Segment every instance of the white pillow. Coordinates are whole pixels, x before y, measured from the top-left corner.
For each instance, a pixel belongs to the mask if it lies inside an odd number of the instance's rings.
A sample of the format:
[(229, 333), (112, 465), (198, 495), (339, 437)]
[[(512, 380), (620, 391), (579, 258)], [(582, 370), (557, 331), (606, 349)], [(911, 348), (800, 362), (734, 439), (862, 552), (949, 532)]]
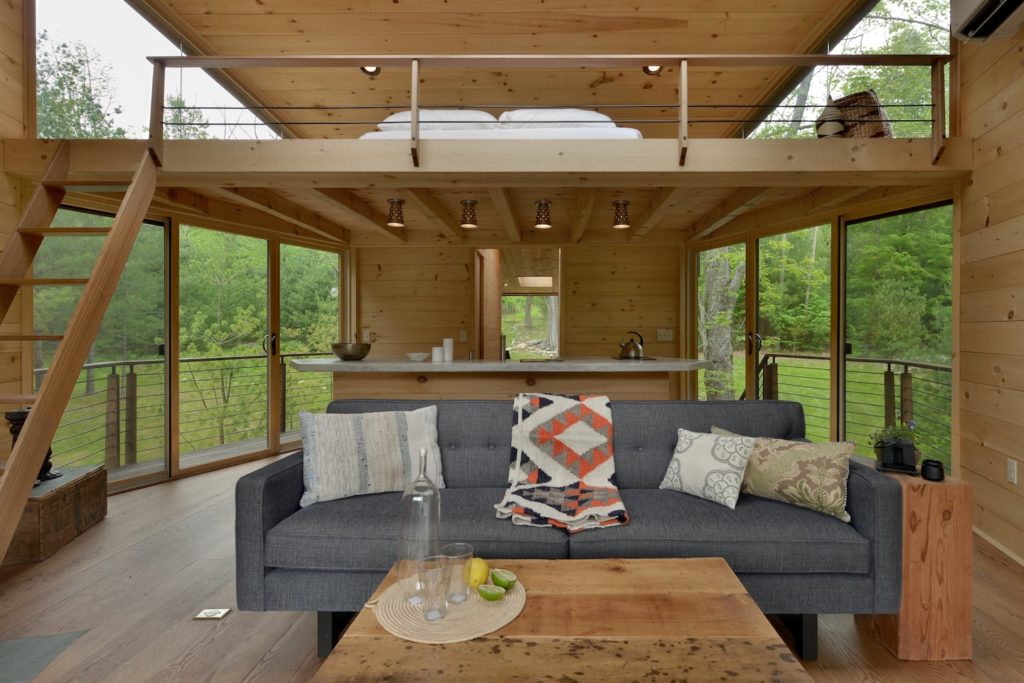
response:
[(569, 109), (522, 109), (506, 111), (502, 113), (498, 119), (503, 127), (520, 129), (531, 128), (574, 128), (585, 127), (613, 128), (617, 126), (610, 117), (602, 113), (590, 110), (567, 108)]
[(345, 414), (317, 414), (301, 412), (300, 417), (304, 448), (303, 473), (305, 491), (300, 501), (300, 507), (306, 507), (315, 503), (358, 495), (403, 490), (418, 474), (420, 449), (427, 448), (426, 473), (438, 488), (444, 488), (436, 426), (437, 406), (430, 406), (413, 411)]
[(678, 441), (668, 468), (659, 488), (681, 491), (734, 509), (740, 492), (745, 470), (754, 445), (754, 439), (749, 437), (717, 435), (695, 432), (680, 428), (678, 432)]
[[(424, 130), (456, 130), (479, 129), (495, 129), (499, 127), (498, 121), (492, 114), (478, 110), (441, 109), (419, 109), (420, 128)], [(384, 131), (402, 131), (409, 130), (411, 125), (411, 111), (407, 110), (390, 115), (377, 125), (377, 129)]]

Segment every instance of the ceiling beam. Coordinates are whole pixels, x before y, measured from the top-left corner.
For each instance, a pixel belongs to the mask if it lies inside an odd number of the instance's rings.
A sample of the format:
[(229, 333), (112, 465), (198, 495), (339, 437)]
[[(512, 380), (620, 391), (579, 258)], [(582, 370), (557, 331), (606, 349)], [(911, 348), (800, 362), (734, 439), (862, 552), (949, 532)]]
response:
[(663, 187), (658, 190), (648, 207), (636, 220), (629, 234), (629, 241), (634, 242), (641, 239), (660, 222), (664, 215), (672, 206), (672, 202), (682, 189), (677, 187)]
[(586, 188), (578, 191), (576, 195), (576, 199), (572, 217), (570, 241), (573, 243), (579, 243), (586, 230), (592, 216), (597, 194), (597, 190), (590, 188)]
[(688, 239), (699, 239), (707, 237), (743, 214), (753, 209), (767, 193), (771, 192), (773, 188), (757, 187), (748, 187), (737, 190), (706, 214), (683, 230)]
[(866, 185), (855, 187), (824, 187), (818, 188), (808, 193), (806, 198), (820, 208), (830, 208), (844, 204), (876, 188), (872, 185)]
[(407, 231), (403, 228), (396, 228), (387, 225), (387, 216), (377, 211), (369, 204), (349, 190), (338, 188), (316, 188), (319, 193), (329, 199), (336, 208), (346, 216), (347, 221), (362, 226), (390, 239), (404, 243), (408, 241)]
[(518, 243), (522, 241), (522, 231), (516, 220), (512, 207), (511, 197), (509, 191), (504, 188), (491, 188), (488, 190), (491, 201), (496, 210), (503, 227), (510, 240), (514, 243)]
[(154, 203), (166, 205), (174, 209), (181, 209), (202, 214), (209, 214), (210, 210), (208, 197), (180, 188), (157, 188), (154, 197)]
[(458, 223), (455, 218), (451, 215), (433, 192), (427, 189), (419, 188), (410, 188), (405, 192), (411, 202), (427, 215), (446, 236), (457, 242), (462, 242), (466, 237), (455, 227)]
[(259, 210), (326, 238), (347, 244), (352, 240), (348, 230), (324, 218), (310, 209), (299, 205), (265, 188), (244, 188), (229, 187), (216, 190), (216, 194), (227, 199)]

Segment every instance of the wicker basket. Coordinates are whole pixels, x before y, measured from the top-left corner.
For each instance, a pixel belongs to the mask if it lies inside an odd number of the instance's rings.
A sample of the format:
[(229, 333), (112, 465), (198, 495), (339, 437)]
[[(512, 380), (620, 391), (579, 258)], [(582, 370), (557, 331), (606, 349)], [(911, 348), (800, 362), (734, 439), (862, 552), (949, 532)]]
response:
[(834, 101), (834, 105), (841, 114), (845, 128), (839, 137), (850, 138), (873, 138), (892, 137), (892, 125), (877, 95), (874, 90), (867, 90), (845, 96)]

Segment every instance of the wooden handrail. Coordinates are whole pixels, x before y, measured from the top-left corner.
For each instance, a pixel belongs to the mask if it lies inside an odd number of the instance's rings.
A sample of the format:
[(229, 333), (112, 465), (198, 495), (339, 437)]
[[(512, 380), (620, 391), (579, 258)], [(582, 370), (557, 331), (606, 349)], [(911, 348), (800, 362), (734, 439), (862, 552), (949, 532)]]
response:
[(952, 58), (947, 54), (921, 55), (895, 54), (845, 55), (796, 54), (670, 54), (629, 55), (523, 55), (339, 55), (155, 56), (147, 57), (154, 67), (150, 120), (150, 154), (159, 166), (162, 162), (164, 91), (164, 75), (166, 68), (234, 69), (239, 68), (333, 68), (372, 65), (383, 67), (402, 67), (411, 69), (410, 110), (410, 150), (414, 167), (420, 166), (419, 125), (420, 73), (423, 68), (475, 68), (485, 70), (501, 68), (619, 68), (674, 64), (678, 65), (680, 90), (678, 146), (680, 166), (684, 165), (688, 143), (688, 101), (687, 70), (696, 68), (790, 67), (839, 66), (918, 66), (931, 68), (932, 98), (932, 163), (937, 163), (945, 148), (945, 103), (943, 68)]

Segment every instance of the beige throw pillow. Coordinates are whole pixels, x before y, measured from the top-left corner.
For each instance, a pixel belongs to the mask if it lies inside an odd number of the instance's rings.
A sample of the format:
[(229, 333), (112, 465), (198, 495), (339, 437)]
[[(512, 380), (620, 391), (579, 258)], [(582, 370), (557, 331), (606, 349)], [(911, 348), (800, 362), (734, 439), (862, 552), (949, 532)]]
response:
[[(851, 519), (846, 509), (849, 458), (853, 454), (854, 443), (809, 443), (762, 437), (756, 437), (742, 485), (742, 492), (788, 503), (827, 514), (848, 523)], [(733, 433), (718, 427), (712, 427), (712, 434), (733, 435)]]
[(436, 426), (437, 406), (428, 406), (415, 411), (343, 414), (326, 414), (300, 413), (304, 452), (303, 472), (305, 491), (300, 501), (300, 508), (319, 502), (372, 493), (402, 491), (418, 474), (420, 449), (427, 448), (426, 473), (438, 488), (444, 488)]

